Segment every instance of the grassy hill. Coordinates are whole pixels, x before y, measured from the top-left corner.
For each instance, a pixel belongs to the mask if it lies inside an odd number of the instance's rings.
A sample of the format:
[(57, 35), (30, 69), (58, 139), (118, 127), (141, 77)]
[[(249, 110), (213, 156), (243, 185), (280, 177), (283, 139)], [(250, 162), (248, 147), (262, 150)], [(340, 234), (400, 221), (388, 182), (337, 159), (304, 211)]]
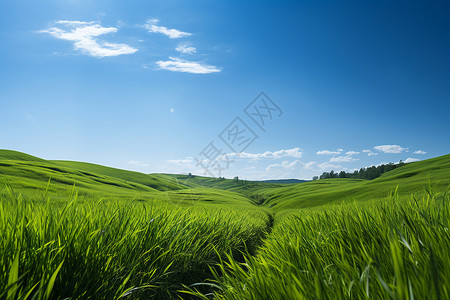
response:
[(40, 158), (30, 155), (20, 152), (12, 150), (6, 150), (0, 149), (0, 160), (4, 160), (21, 161), (29, 161), (42, 162), (46, 162), (46, 161)]
[(50, 161), (58, 165), (82, 171), (86, 174), (99, 174), (129, 182), (137, 183), (161, 191), (177, 190), (181, 189), (188, 187), (180, 183), (175, 183), (171, 181), (165, 180), (157, 176), (119, 169), (90, 163), (70, 161)]
[[(159, 203), (163, 203), (187, 205), (192, 205), (194, 201), (205, 204), (228, 204), (232, 206), (244, 206), (253, 205), (253, 201), (241, 194), (233, 191), (233, 189), (238, 190), (240, 186), (228, 180), (218, 188), (212, 188), (216, 179), (212, 178), (200, 177), (188, 181), (181, 175), (147, 174), (108, 167), (89, 163), (69, 161), (57, 161), (45, 160), (19, 152), (7, 150), (0, 150), (0, 185), (8, 184), (25, 198), (40, 198), (44, 190), (57, 198), (65, 199), (75, 185), (82, 198), (98, 197), (150, 200), (155, 200)], [(270, 188), (274, 185), (266, 185)]]
[[(450, 155), (412, 163), (386, 173), (374, 180), (349, 179), (327, 179), (295, 184), (287, 184), (212, 178), (172, 174), (144, 174), (87, 163), (64, 161), (49, 161), (14, 151), (0, 150), (0, 250), (0, 299), (120, 299), (210, 299), (213, 294), (215, 299), (360, 299), (365, 298), (388, 299), (446, 299), (450, 297), (450, 235), (448, 231), (450, 216), (449, 196), (446, 192), (450, 183)], [(409, 201), (411, 194), (417, 195), (417, 201)], [(398, 187), (397, 193), (387, 196)]]
[(450, 155), (443, 156), (422, 161), (410, 163), (400, 168), (392, 170), (373, 180), (353, 179), (341, 178), (317, 180), (282, 188), (269, 188), (263, 189), (254, 193), (252, 197), (258, 197), (264, 200), (264, 204), (272, 208), (277, 212), (288, 209), (294, 209), (307, 208), (352, 201), (367, 201), (380, 199), (385, 197), (398, 186), (398, 193), (400, 197), (409, 197), (413, 194), (418, 194), (419, 198), (425, 192), (425, 188), (430, 188), (436, 191), (444, 191), (449, 186), (450, 176)]
[(18, 189), (41, 191), (46, 190), (48, 181), (51, 181), (50, 191), (66, 191), (72, 189), (74, 183), (83, 192), (87, 194), (134, 196), (139, 193), (140, 197), (169, 199), (177, 202), (198, 200), (222, 203), (227, 199), (235, 204), (237, 200), (267, 206), (275, 212), (286, 210), (317, 207), (333, 203), (340, 203), (348, 201), (368, 201), (383, 198), (398, 186), (400, 197), (408, 197), (413, 193), (423, 193), (425, 187), (441, 191), (447, 187), (450, 176), (450, 155), (443, 156), (422, 161), (410, 163), (386, 173), (374, 180), (352, 179), (326, 179), (301, 183), (277, 183), (216, 178), (175, 174), (146, 174), (82, 162), (49, 160), (45, 160), (26, 154), (9, 150), (0, 150), (0, 173), (3, 179), (7, 180)]
[(173, 174), (151, 174), (172, 181), (178, 184), (182, 184), (186, 186), (193, 187), (205, 187), (217, 189), (221, 190), (232, 191), (249, 197), (257, 191), (264, 189), (276, 188), (292, 186), (294, 183), (273, 183), (261, 181), (236, 180), (232, 179), (218, 178), (214, 178), (194, 175), (190, 176), (189, 175)]

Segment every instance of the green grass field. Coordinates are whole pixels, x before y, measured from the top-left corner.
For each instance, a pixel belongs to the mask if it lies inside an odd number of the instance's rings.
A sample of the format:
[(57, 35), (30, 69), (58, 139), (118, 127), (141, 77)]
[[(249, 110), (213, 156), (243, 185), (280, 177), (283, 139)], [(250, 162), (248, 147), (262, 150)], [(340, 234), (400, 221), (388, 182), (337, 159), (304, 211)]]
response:
[(450, 248), (449, 217), (450, 155), (407, 164), (370, 181), (353, 179), (327, 179), (295, 184), (256, 182), (171, 174), (145, 174), (78, 162), (45, 160), (15, 151), (0, 150), (0, 299), (324, 299), (450, 299)]

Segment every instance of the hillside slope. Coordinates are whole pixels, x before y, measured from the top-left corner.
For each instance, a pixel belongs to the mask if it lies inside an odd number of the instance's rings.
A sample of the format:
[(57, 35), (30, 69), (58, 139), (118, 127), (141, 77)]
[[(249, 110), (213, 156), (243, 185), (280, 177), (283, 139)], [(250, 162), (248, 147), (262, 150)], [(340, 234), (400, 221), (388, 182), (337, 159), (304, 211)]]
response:
[(212, 188), (221, 190), (230, 191), (236, 192), (251, 198), (254, 193), (262, 189), (280, 188), (292, 186), (295, 184), (293, 183), (273, 183), (262, 181), (255, 181), (239, 180), (220, 178), (216, 178), (193, 175), (193, 176), (178, 174), (169, 174), (157, 173), (152, 175), (172, 181), (177, 184), (181, 184), (186, 186), (195, 188), (202, 187)]
[(75, 185), (81, 196), (87, 199), (103, 197), (112, 198), (137, 199), (155, 200), (161, 203), (174, 203), (184, 205), (191, 205), (195, 203), (224, 204), (235, 206), (244, 206), (253, 205), (253, 201), (238, 193), (204, 186), (198, 183), (186, 185), (168, 176), (162, 176), (158, 174), (146, 174), (103, 166), (89, 163), (68, 161), (49, 161), (19, 152), (7, 150), (0, 150), (0, 195), (6, 192), (3, 188), (7, 185), (25, 198), (42, 198), (43, 191), (47, 191), (58, 198), (66, 199)]
[(425, 192), (426, 188), (430, 188), (434, 191), (438, 191), (442, 192), (449, 188), (450, 180), (450, 155), (443, 156), (422, 161), (410, 163), (402, 167), (388, 172), (376, 179), (370, 180), (339, 178), (318, 180), (283, 188), (272, 188), (260, 190), (253, 195), (265, 199), (264, 204), (271, 207), (277, 211), (288, 209), (315, 207), (332, 203), (340, 203), (344, 201), (368, 201), (386, 197), (392, 191), (398, 186), (398, 192), (401, 197), (409, 197), (413, 194), (421, 195)]
[(165, 179), (151, 174), (147, 174), (119, 169), (85, 162), (66, 161), (55, 160), (51, 162), (61, 166), (67, 167), (85, 172), (87, 172), (104, 175), (125, 181), (137, 183), (160, 191), (166, 191), (183, 189), (188, 188), (188, 186)]
[(356, 201), (367, 201), (383, 199), (398, 186), (400, 197), (409, 197), (413, 194), (422, 195), (427, 188), (443, 193), (450, 186), (450, 155), (414, 162), (386, 173), (374, 180), (350, 179), (326, 179), (295, 184), (287, 184), (214, 178), (199, 176), (192, 176), (176, 174), (146, 174), (103, 166), (89, 163), (68, 161), (48, 161), (26, 154), (9, 150), (0, 150), (0, 184), (4, 185), (7, 182), (21, 191), (42, 191), (47, 189), (47, 184), (50, 179), (50, 191), (67, 193), (74, 185), (84, 194), (94, 194), (102, 196), (116, 196), (132, 198), (136, 196), (173, 202), (188, 204), (194, 201), (222, 204), (245, 205), (262, 204), (276, 212), (287, 210), (317, 207), (329, 204)]

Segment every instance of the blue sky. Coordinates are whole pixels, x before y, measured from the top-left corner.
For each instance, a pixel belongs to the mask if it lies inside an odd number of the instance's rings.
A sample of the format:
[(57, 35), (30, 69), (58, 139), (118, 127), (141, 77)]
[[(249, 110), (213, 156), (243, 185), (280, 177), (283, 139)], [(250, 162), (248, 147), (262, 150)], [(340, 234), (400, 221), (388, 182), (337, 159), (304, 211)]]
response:
[[(449, 153), (450, 63), (450, 4), (446, 1), (265, 1), (83, 1), (1, 1), (0, 3), (0, 148), (17, 150), (48, 159), (62, 159), (84, 161), (149, 173), (160, 172), (205, 174), (252, 179), (287, 178), (307, 178), (332, 170), (349, 170), (381, 163), (420, 160)], [(233, 129), (246, 135), (238, 138), (242, 145), (230, 148)], [(263, 91), (268, 98), (255, 98)], [(265, 120), (263, 128), (258, 126), (257, 121)]]

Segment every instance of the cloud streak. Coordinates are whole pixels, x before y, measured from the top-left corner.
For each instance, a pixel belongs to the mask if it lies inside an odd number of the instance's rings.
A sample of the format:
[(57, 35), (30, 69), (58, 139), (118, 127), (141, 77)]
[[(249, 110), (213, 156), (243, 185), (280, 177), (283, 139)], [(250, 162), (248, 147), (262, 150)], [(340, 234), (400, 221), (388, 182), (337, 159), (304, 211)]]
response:
[(338, 157), (334, 157), (330, 159), (330, 162), (351, 162), (359, 160), (360, 159), (356, 159), (350, 156), (340, 156)]
[(125, 44), (112, 43), (100, 40), (99, 37), (106, 34), (118, 32), (116, 27), (104, 27), (95, 22), (71, 21), (61, 20), (56, 22), (57, 26), (52, 27), (39, 31), (42, 33), (47, 33), (56, 38), (73, 42), (74, 48), (87, 55), (100, 58), (130, 54), (137, 52), (139, 50)]
[(306, 169), (308, 169), (316, 171), (329, 171), (333, 169), (335, 169), (333, 170), (340, 169), (344, 168), (340, 165), (337, 165), (326, 162), (318, 164), (318, 163), (313, 161), (308, 163), (307, 163), (304, 165)]
[(402, 148), (401, 146), (397, 145), (378, 145), (380, 146), (375, 146), (374, 149), (384, 153), (388, 153), (399, 154), (409, 149), (407, 148)]
[(169, 60), (164, 61), (162, 60), (156, 62), (156, 65), (161, 69), (176, 72), (183, 72), (197, 74), (203, 74), (216, 73), (222, 71), (218, 67), (210, 65), (205, 64), (201, 62), (189, 61), (174, 57), (169, 57)]
[(407, 163), (419, 161), (419, 159), (415, 158), (408, 158), (403, 162)]
[(189, 44), (179, 44), (176, 48), (175, 50), (181, 53), (186, 54), (193, 54), (197, 53), (197, 49)]
[(296, 167), (297, 166), (302, 164), (300, 160), (295, 160), (291, 162), (287, 161), (283, 161), (279, 164), (271, 164), (266, 167), (266, 170), (269, 171), (273, 169), (281, 168), (284, 169), (292, 169)]
[(366, 149), (361, 151), (364, 153), (367, 153), (368, 156), (374, 156), (379, 154), (372, 151), (373, 150)]
[(343, 149), (337, 149), (336, 151), (322, 150), (316, 152), (317, 155), (338, 155), (342, 153)]
[(302, 149), (297, 147), (297, 148), (288, 149), (284, 150), (284, 149), (276, 151), (266, 151), (262, 153), (248, 153), (244, 152), (240, 153), (232, 153), (226, 155), (229, 157), (234, 158), (238, 158), (254, 160), (269, 159), (278, 159), (286, 157), (301, 158), (303, 153)]
[(147, 21), (147, 22), (144, 26), (149, 32), (154, 33), (160, 33), (172, 39), (175, 39), (185, 37), (192, 35), (191, 33), (180, 31), (176, 29), (169, 29), (166, 27), (162, 26), (158, 26), (159, 20), (157, 19), (151, 19)]
[(428, 153), (422, 150), (418, 150), (413, 152), (415, 154), (421, 154), (422, 155)]

